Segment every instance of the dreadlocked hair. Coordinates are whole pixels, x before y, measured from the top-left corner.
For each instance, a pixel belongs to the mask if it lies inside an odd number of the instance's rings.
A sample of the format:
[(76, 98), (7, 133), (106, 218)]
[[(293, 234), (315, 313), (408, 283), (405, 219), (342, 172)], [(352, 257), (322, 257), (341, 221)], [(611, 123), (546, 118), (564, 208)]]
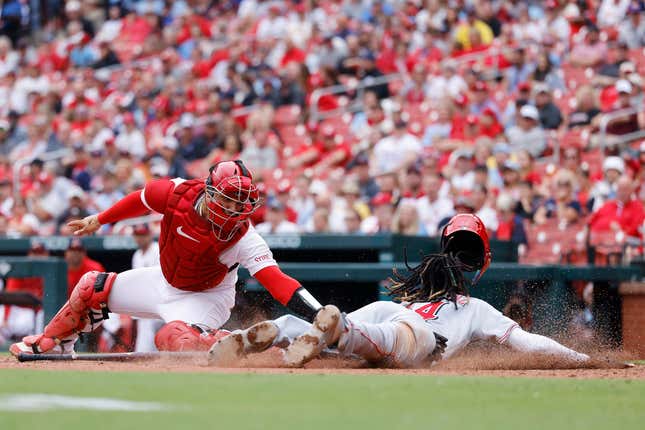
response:
[(457, 308), (457, 295), (469, 296), (468, 283), (463, 273), (463, 265), (452, 254), (427, 254), (422, 257), (422, 262), (413, 268), (408, 264), (407, 255), (404, 255), (406, 268), (410, 272), (406, 275), (401, 275), (395, 268), (393, 271), (392, 285), (388, 288), (389, 294), (394, 300), (402, 302), (429, 302), (445, 298), (453, 302)]

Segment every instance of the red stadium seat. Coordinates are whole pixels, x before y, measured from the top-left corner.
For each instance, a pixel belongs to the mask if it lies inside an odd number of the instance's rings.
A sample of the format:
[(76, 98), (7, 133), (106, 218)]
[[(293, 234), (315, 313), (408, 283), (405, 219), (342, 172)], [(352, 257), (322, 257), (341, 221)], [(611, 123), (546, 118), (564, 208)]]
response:
[(520, 263), (541, 264), (558, 264), (562, 262), (563, 258), (563, 243), (567, 234), (566, 229), (562, 230), (555, 220), (550, 220), (544, 225), (527, 224), (528, 248), (526, 252), (520, 259)]
[(560, 137), (560, 149), (575, 148), (582, 149), (586, 147), (588, 142), (589, 134), (590, 133), (579, 130), (567, 130)]
[(570, 64), (565, 63), (561, 66), (564, 76), (565, 83), (570, 93), (574, 93), (577, 88), (582, 85), (586, 84), (590, 82), (594, 75), (593, 69), (574, 66)]
[(300, 106), (296, 105), (288, 105), (279, 107), (275, 112), (274, 122), (276, 126), (287, 125), (294, 125), (302, 122), (302, 110)]

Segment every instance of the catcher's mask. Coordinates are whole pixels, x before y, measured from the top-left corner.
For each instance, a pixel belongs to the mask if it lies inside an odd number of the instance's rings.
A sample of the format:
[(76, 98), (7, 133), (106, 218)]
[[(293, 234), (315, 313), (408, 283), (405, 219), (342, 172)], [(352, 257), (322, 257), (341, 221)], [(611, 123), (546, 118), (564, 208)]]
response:
[(205, 181), (205, 200), (208, 211), (207, 217), (211, 224), (215, 235), (220, 240), (229, 240), (238, 229), (259, 206), (259, 193), (252, 181), (252, 176), (241, 160), (219, 162), (209, 169), (209, 174)]
[(465, 271), (476, 272), (472, 282), (475, 283), (481, 278), (489, 266), (492, 258), (489, 241), (486, 229), (480, 218), (473, 214), (458, 214), (451, 218), (447, 225), (443, 229), (441, 237), (441, 246), (442, 252), (453, 255), (461, 264)]

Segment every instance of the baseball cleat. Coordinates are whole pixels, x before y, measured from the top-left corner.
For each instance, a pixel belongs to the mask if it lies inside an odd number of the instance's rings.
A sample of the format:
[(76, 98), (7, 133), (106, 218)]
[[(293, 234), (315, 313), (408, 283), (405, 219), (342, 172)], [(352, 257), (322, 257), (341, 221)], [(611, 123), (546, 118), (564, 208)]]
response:
[(279, 329), (276, 324), (271, 321), (263, 321), (252, 326), (245, 330), (238, 330), (234, 331), (229, 335), (221, 339), (210, 348), (208, 355), (208, 363), (212, 366), (225, 366), (234, 364), (240, 359), (245, 357), (250, 353), (258, 353), (266, 350), (271, 347), (279, 333)]
[(42, 350), (42, 347), (36, 345), (35, 341), (39, 336), (28, 336), (22, 339), (24, 340), (13, 344), (9, 347), (9, 351), (14, 357), (18, 358), (22, 354), (39, 354), (43, 353), (54, 354), (61, 354), (73, 352), (73, 342), (64, 342), (53, 346), (46, 350)]
[(284, 356), (284, 361), (287, 366), (294, 367), (300, 367), (320, 354), (326, 347), (337, 343), (344, 328), (343, 317), (339, 309), (333, 305), (326, 305), (318, 311), (311, 328), (308, 332), (296, 338), (286, 350)]
[(9, 351), (13, 356), (17, 358), (20, 354), (35, 354), (35, 353), (32, 348), (28, 346), (23, 342), (18, 342), (13, 344), (9, 347)]

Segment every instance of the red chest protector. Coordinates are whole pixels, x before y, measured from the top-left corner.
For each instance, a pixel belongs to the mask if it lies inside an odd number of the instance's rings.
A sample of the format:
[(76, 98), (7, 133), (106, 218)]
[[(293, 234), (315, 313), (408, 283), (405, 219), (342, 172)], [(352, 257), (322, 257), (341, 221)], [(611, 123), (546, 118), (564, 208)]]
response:
[(213, 234), (210, 222), (201, 217), (194, 209), (194, 205), (200, 195), (204, 190), (204, 184), (202, 180), (190, 180), (177, 185), (169, 197), (161, 224), (161, 231), (159, 239), (161, 269), (166, 280), (174, 287), (182, 290), (193, 291), (201, 291), (215, 287), (221, 282), (229, 271), (229, 268), (218, 260), (221, 253), (239, 241), (248, 230), (248, 222), (239, 228), (232, 238), (226, 242), (218, 241)]

